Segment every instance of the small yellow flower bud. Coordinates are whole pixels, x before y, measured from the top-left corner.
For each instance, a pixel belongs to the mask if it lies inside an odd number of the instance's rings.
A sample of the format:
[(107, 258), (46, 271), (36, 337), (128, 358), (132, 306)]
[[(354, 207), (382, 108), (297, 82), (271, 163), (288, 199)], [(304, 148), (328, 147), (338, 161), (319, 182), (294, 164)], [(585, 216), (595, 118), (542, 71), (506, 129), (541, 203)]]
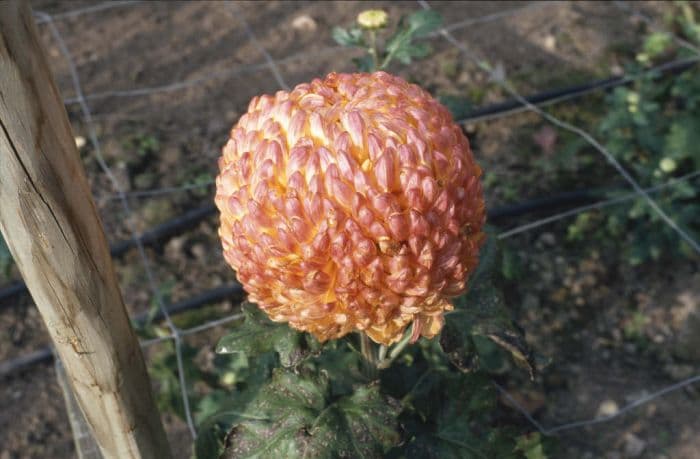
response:
[(662, 171), (666, 173), (670, 173), (674, 171), (675, 170), (677, 166), (676, 161), (671, 158), (666, 158), (668, 157), (664, 158), (660, 161), (659, 166)]
[(636, 105), (639, 103), (640, 99), (639, 94), (635, 92), (629, 92), (627, 96), (627, 100), (628, 104), (632, 105)]
[(385, 27), (387, 24), (388, 19), (388, 15), (385, 11), (377, 9), (372, 9), (363, 11), (357, 16), (357, 21), (360, 26), (365, 29), (379, 29)]

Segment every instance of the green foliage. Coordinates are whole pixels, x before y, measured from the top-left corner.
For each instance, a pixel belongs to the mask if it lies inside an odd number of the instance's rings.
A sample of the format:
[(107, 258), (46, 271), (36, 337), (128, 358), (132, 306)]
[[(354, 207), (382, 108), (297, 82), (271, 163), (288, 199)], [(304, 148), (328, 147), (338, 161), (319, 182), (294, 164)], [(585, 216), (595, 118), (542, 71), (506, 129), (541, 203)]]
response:
[[(168, 342), (152, 361), (149, 367), (149, 372), (152, 380), (157, 381), (158, 385), (156, 400), (159, 410), (164, 411), (171, 411), (184, 419), (185, 411), (177, 371), (177, 359), (172, 344)], [(207, 379), (207, 375), (192, 362), (198, 349), (183, 344), (181, 349), (184, 367), (184, 373), (187, 381), (198, 381)], [(188, 387), (187, 391), (190, 401), (196, 397), (192, 387)]]
[(533, 355), (526, 344), (524, 335), (518, 326), (512, 321), (502, 293), (496, 286), (495, 282), (502, 262), (502, 257), (498, 249), (495, 235), (491, 234), (482, 250), (480, 265), (472, 277), (471, 286), (467, 294), (455, 300), (455, 310), (449, 314), (440, 338), (440, 345), (450, 361), (462, 371), (472, 371), (485, 364), (492, 369), (500, 367), (496, 345), (509, 354), (517, 365), (527, 369), (533, 379), (536, 368)]
[(332, 37), (336, 42), (342, 46), (353, 47), (365, 47), (366, 45), (363, 34), (363, 32), (359, 27), (355, 27), (348, 30), (337, 26), (332, 29)]
[(276, 352), (282, 365), (286, 367), (295, 366), (305, 358), (314, 348), (318, 348), (316, 341), (311, 337), (295, 331), (285, 324), (280, 324), (270, 321), (260, 309), (254, 305), (246, 303), (241, 307), (245, 315), (245, 322), (219, 341), (216, 351), (221, 354), (241, 353), (249, 357), (256, 357), (271, 352)]
[(438, 100), (449, 110), (452, 115), (454, 120), (460, 120), (465, 118), (473, 109), (473, 104), (470, 99), (465, 97), (452, 95), (442, 95), (438, 97)]
[(524, 435), (517, 439), (517, 449), (523, 452), (526, 459), (546, 459), (547, 457), (543, 443), (539, 432), (535, 432), (530, 434)]
[(160, 143), (157, 137), (151, 134), (136, 134), (129, 137), (123, 144), (125, 149), (136, 152), (141, 157), (146, 157), (151, 155), (157, 153), (160, 148)]
[(514, 429), (496, 425), (494, 415), (497, 410), (496, 396), (493, 386), (483, 374), (447, 374), (434, 379), (430, 387), (425, 389), (423, 397), (428, 403), (410, 407), (418, 416), (407, 417), (405, 424), (408, 438), (405, 445), (391, 457), (402, 458), (412, 458), (416, 457), (441, 459), (488, 458), (520, 458), (525, 457), (517, 451), (515, 439), (517, 435)]
[[(663, 33), (653, 33), (646, 40), (635, 64), (628, 67), (628, 72), (635, 80), (631, 86), (617, 88), (607, 99), (608, 110), (598, 125), (598, 133), (608, 151), (628, 169), (644, 188), (658, 187), (651, 196), (674, 221), (696, 239), (700, 238), (700, 205), (697, 188), (691, 180), (663, 186), (675, 179), (697, 171), (700, 167), (700, 75), (696, 65), (679, 74), (666, 77), (648, 71), (648, 66), (661, 59), (677, 58), (686, 55), (689, 51), (673, 48), (671, 37)], [(643, 199), (637, 198), (618, 206), (610, 207), (598, 212), (581, 214), (569, 228), (569, 239), (578, 240), (594, 237), (617, 244), (621, 242), (624, 256), (633, 265), (667, 256), (690, 255), (693, 251), (659, 216)], [(698, 40), (693, 32), (697, 27), (692, 14), (685, 14), (677, 19), (689, 40)], [(618, 193), (609, 197), (619, 197)]]
[(397, 421), (398, 403), (380, 395), (378, 385), (372, 384), (358, 387), (350, 394), (332, 400), (327, 376), (321, 375), (297, 374), (287, 370), (279, 369), (274, 372), (271, 382), (265, 385), (238, 415), (226, 439), (223, 458), (281, 457), (290, 458), (380, 457), (400, 440)]
[(503, 372), (510, 357), (524, 365), (530, 373), (534, 371), (531, 355), (517, 326), (513, 324), (497, 286), (501, 275), (503, 258), (492, 235), (482, 250), (480, 266), (471, 278), (471, 292), (456, 301), (455, 311), (448, 316), (440, 339), (422, 340), (403, 349), (399, 343), (387, 355), (398, 354), (389, 367), (378, 371), (368, 371), (368, 362), (359, 351), (358, 336), (350, 336), (321, 345), (308, 336), (272, 322), (253, 305), (244, 305), (245, 321), (219, 342), (218, 350), (232, 352), (218, 365), (227, 367), (217, 375), (200, 375), (219, 388), (202, 397), (192, 394), (200, 433), (195, 448), (196, 458), (284, 457), (289, 458), (383, 457), (394, 458), (547, 458), (539, 437), (525, 436), (528, 432), (500, 420), (497, 394), (487, 374)]
[[(443, 22), (440, 14), (432, 10), (421, 10), (401, 18), (393, 34), (384, 38), (383, 33), (378, 39), (376, 30), (367, 30), (357, 26), (349, 29), (338, 27), (332, 28), (332, 37), (339, 45), (363, 49), (365, 53), (360, 57), (352, 60), (361, 72), (370, 72), (387, 68), (395, 59), (404, 64), (409, 64), (415, 60), (424, 58), (430, 54), (432, 50), (426, 42), (416, 42), (416, 40), (425, 37), (439, 28)], [(385, 31), (379, 30), (380, 34)]]
[(421, 10), (401, 19), (397, 31), (386, 43), (386, 55), (382, 63), (381, 68), (386, 68), (393, 59), (397, 59), (404, 64), (409, 64), (415, 59), (420, 59), (429, 55), (431, 51), (430, 46), (426, 43), (415, 43), (414, 39), (423, 37), (434, 31), (442, 25), (442, 19), (440, 14), (432, 10)]

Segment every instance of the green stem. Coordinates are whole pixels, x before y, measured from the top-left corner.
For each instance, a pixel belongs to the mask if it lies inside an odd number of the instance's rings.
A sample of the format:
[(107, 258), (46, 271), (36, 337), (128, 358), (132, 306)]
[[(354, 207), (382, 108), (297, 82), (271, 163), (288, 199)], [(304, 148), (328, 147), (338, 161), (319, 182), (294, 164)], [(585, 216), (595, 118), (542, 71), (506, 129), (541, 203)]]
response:
[(392, 46), (392, 48), (387, 52), (386, 53), (385, 57), (379, 67), (380, 70), (386, 68), (394, 57), (394, 56), (396, 52), (399, 48), (398, 46)]
[(378, 362), (381, 362), (385, 360), (388, 349), (389, 348), (385, 345), (381, 345), (379, 349), (378, 358)]
[(377, 361), (375, 353), (373, 344), (369, 337), (366, 334), (361, 332), (360, 334), (361, 340), (361, 352), (364, 357), (366, 366), (366, 370), (367, 376), (371, 379), (375, 379), (377, 375)]
[(380, 369), (385, 369), (389, 367), (393, 362), (400, 354), (410, 341), (411, 335), (411, 330), (409, 329), (401, 340), (393, 347), (389, 353), (389, 358), (384, 358), (379, 361), (377, 367)]
[(376, 32), (373, 30), (369, 30), (369, 52), (372, 58), (372, 62), (373, 66), (372, 71), (377, 71), (379, 63), (378, 60), (378, 55), (376, 45)]

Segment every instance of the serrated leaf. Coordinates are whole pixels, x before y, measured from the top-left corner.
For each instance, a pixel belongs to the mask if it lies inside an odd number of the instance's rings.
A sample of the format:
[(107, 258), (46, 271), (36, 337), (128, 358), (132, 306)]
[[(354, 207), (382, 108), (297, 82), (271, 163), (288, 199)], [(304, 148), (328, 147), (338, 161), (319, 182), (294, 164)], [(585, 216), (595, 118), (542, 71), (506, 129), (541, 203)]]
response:
[(533, 380), (536, 370), (534, 356), (525, 341), (523, 332), (515, 325), (505, 304), (502, 293), (489, 282), (484, 282), (475, 286), (464, 296), (457, 300), (455, 310), (447, 315), (445, 324), (440, 339), (441, 346), (448, 357), (457, 367), (464, 371), (471, 371), (478, 367), (478, 358), (473, 341), (474, 335), (480, 335), (488, 338), (509, 353), (517, 365), (527, 370)]
[[(156, 396), (156, 402), (160, 410), (173, 412), (183, 420), (185, 416), (185, 411), (181, 388), (177, 370), (178, 366), (174, 346), (167, 344), (153, 357), (148, 369), (151, 380), (157, 382), (158, 388)], [(185, 380), (190, 382), (204, 380), (206, 376), (193, 362), (198, 349), (183, 343), (181, 350), (184, 374)], [(190, 400), (195, 400), (198, 396), (191, 383), (187, 385), (186, 391)]]
[(490, 235), (481, 251), (479, 265), (470, 279), (468, 293), (455, 300), (455, 310), (445, 315), (445, 324), (440, 336), (440, 345), (450, 361), (462, 371), (472, 371), (479, 367), (479, 356), (474, 341), (475, 335), (486, 337), (508, 352), (518, 366), (526, 369), (533, 379), (536, 370), (534, 356), (527, 345), (522, 330), (513, 322), (501, 291), (494, 286), (494, 276), (498, 274), (500, 257), (495, 236)]
[(317, 441), (321, 444), (332, 444), (336, 453), (328, 457), (352, 457), (365, 458), (382, 457), (385, 452), (400, 441), (400, 437), (397, 427), (397, 420), (400, 410), (398, 402), (382, 397), (377, 384), (357, 388), (352, 395), (342, 398), (336, 403), (334, 413), (337, 418), (337, 423), (320, 424), (309, 432), (313, 436), (318, 437)]
[(419, 59), (425, 57), (430, 53), (432, 49), (427, 43), (423, 43), (417, 44), (408, 43), (403, 45), (395, 52), (394, 57), (400, 61), (404, 64), (409, 64), (415, 59)]
[(364, 46), (364, 41), (362, 35), (362, 31), (358, 29), (354, 28), (349, 30), (337, 26), (332, 29), (331, 35), (333, 39), (339, 44), (343, 46)]
[(226, 437), (224, 454), (220, 457), (225, 459), (278, 457), (283, 458), (333, 458), (337, 457), (378, 458), (399, 440), (397, 426), (398, 404), (382, 396), (377, 385), (371, 385), (358, 388), (351, 395), (330, 401), (328, 379), (322, 376), (300, 375), (278, 368), (272, 379), (244, 409), (242, 415)]
[(249, 357), (255, 357), (275, 350), (279, 356), (281, 364), (286, 367), (293, 366), (297, 364), (309, 354), (309, 350), (305, 345), (304, 338), (302, 334), (292, 329), (286, 324), (279, 324), (271, 321), (254, 305), (247, 303), (241, 306), (246, 317), (245, 321), (230, 333), (221, 338), (215, 352), (223, 354), (240, 352)]
[(420, 10), (407, 17), (407, 22), (409, 33), (414, 37), (422, 37), (434, 31), (440, 27), (442, 23), (442, 16), (436, 10)]
[(429, 459), (450, 459), (493, 458), (506, 459), (523, 457), (517, 450), (512, 433), (507, 429), (500, 429), (490, 423), (489, 417), (496, 407), (497, 399), (492, 386), (486, 377), (479, 374), (464, 374), (460, 377), (445, 380), (437, 390), (450, 395), (441, 406), (428, 418), (429, 422), (416, 426), (409, 426), (410, 432), (416, 436), (405, 447), (401, 457), (410, 458), (417, 457)]
[(442, 24), (442, 19), (440, 14), (433, 10), (419, 11), (401, 19), (396, 33), (387, 41), (386, 48), (387, 57), (381, 68), (385, 68), (391, 60), (395, 58), (405, 64), (411, 63), (413, 59), (426, 57), (431, 51), (430, 46), (426, 43), (413, 43), (413, 40), (426, 35), (438, 28)]
[(204, 429), (200, 429), (194, 445), (194, 457), (197, 459), (210, 459), (219, 458), (224, 451), (224, 443), (222, 439), (225, 435), (225, 431), (217, 424), (214, 424)]
[(225, 439), (232, 426), (241, 420), (246, 418), (246, 408), (258, 392), (260, 387), (255, 386), (245, 390), (224, 394), (220, 391), (216, 392), (213, 400), (201, 400), (205, 405), (211, 402), (217, 405), (216, 412), (208, 416), (204, 421), (199, 423), (198, 435), (194, 446), (194, 450), (196, 459), (210, 459), (219, 458), (224, 451)]

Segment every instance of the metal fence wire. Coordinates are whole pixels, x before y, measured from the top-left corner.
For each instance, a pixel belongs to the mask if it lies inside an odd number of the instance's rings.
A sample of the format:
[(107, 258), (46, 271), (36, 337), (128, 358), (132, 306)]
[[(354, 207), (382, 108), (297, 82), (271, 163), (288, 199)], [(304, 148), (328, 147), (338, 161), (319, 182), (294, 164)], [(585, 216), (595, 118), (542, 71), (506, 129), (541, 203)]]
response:
[[(100, 138), (90, 104), (105, 99), (131, 99), (181, 91), (186, 89), (205, 85), (210, 82), (242, 75), (253, 77), (266, 72), (273, 77), (280, 88), (288, 89), (296, 83), (285, 77), (283, 65), (290, 62), (304, 63), (324, 56), (345, 52), (343, 48), (332, 46), (311, 51), (303, 51), (277, 59), (264, 47), (260, 38), (267, 30), (256, 30), (246, 19), (246, 11), (236, 2), (215, 3), (210, 6), (232, 19), (232, 27), (240, 28), (258, 54), (260, 61), (243, 64), (195, 78), (172, 81), (158, 85), (85, 93), (82, 82), (89, 77), (79, 74), (75, 58), (57, 24), (61, 21), (80, 18), (82, 26), (89, 27), (95, 17), (110, 10), (138, 8), (149, 2), (131, 1), (100, 3), (51, 15), (46, 12), (35, 11), (36, 22), (49, 30), (53, 45), (57, 46), (68, 68), (73, 95), (64, 99), (68, 107), (77, 106), (95, 159), (112, 189), (105, 192), (117, 200), (125, 216), (134, 215), (132, 198), (148, 198), (172, 194), (212, 185), (211, 181), (200, 183), (127, 192), (104, 157)], [(654, 198), (658, 191), (697, 178), (700, 170), (651, 188), (643, 188), (629, 172), (593, 135), (582, 128), (562, 120), (520, 94), (496, 64), (472, 51), (469, 44), (455, 38), (454, 32), (470, 27), (553, 7), (550, 2), (532, 2), (514, 6), (509, 5), (484, 16), (461, 19), (450, 17), (443, 28), (431, 36), (430, 40), (444, 40), (456, 49), (463, 58), (472, 62), (519, 104), (512, 109), (492, 115), (470, 119), (474, 122), (508, 116), (523, 111), (530, 111), (555, 126), (579, 136), (600, 153), (600, 161), (609, 163), (630, 187), (630, 194), (592, 203), (522, 224), (502, 232), (497, 237), (504, 239), (595, 209), (602, 209), (640, 198), (695, 251), (700, 254), (700, 244), (662, 209)], [(168, 336), (142, 342), (144, 347), (167, 341), (174, 343), (177, 360), (177, 369), (187, 425), (193, 440), (198, 436), (189, 399), (183, 362), (182, 345), (184, 337), (203, 332), (242, 318), (239, 313), (215, 320), (208, 321), (187, 329), (179, 329), (173, 321), (163, 298), (161, 286), (140, 237), (140, 231), (130, 218), (124, 218), (135, 245), (147, 279), (151, 299), (157, 304), (169, 331)], [(695, 375), (632, 401), (611, 415), (582, 420), (571, 420), (555, 426), (545, 426), (535, 419), (501, 385), (495, 384), (499, 392), (521, 411), (522, 415), (543, 435), (555, 435), (563, 431), (606, 423), (658, 398), (700, 381), (700, 375)], [(634, 4), (616, 2), (621, 21), (634, 15), (656, 28), (656, 22), (636, 11)], [(688, 62), (693, 63), (700, 60), (700, 49), (674, 35), (677, 44), (696, 53)], [(432, 4), (420, 0), (415, 6), (419, 8), (430, 9)], [(566, 100), (566, 96), (547, 103)], [(624, 77), (626, 83), (635, 77)], [(607, 88), (603, 86), (594, 88), (598, 90)], [(70, 30), (77, 34), (80, 30)]]

